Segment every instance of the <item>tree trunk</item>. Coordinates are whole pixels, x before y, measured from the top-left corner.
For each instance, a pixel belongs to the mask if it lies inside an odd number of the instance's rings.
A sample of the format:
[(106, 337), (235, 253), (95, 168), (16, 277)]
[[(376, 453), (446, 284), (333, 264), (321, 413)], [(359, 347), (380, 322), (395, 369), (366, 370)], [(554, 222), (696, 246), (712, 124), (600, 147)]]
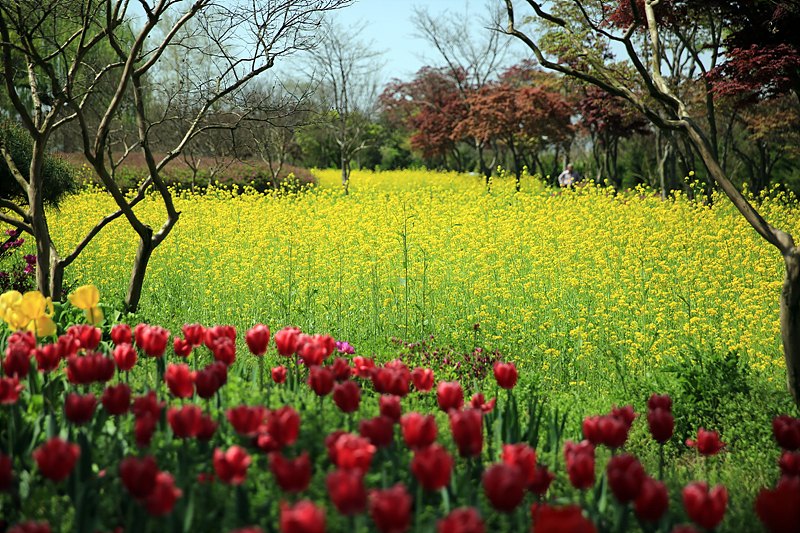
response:
[(50, 292), (50, 254), (52, 243), (44, 209), (42, 179), (41, 175), (44, 157), (45, 142), (41, 140), (35, 140), (30, 168), (28, 195), (30, 210), (31, 225), (33, 229), (36, 243), (36, 278), (38, 290), (46, 297), (52, 296), (54, 301), (60, 301), (60, 293), (54, 296)]
[(344, 150), (342, 150), (340, 160), (342, 176), (342, 184), (345, 195), (349, 195), (349, 175), (348, 170), (347, 159)]
[(781, 335), (787, 372), (787, 386), (796, 405), (800, 405), (800, 339), (800, 254), (795, 246), (789, 253), (784, 254), (786, 273), (780, 296), (780, 317)]
[(152, 230), (150, 230), (146, 236), (140, 236), (139, 243), (135, 257), (127, 294), (125, 300), (125, 304), (129, 312), (135, 312), (139, 306), (146, 271), (148, 264), (154, 250), (152, 239)]

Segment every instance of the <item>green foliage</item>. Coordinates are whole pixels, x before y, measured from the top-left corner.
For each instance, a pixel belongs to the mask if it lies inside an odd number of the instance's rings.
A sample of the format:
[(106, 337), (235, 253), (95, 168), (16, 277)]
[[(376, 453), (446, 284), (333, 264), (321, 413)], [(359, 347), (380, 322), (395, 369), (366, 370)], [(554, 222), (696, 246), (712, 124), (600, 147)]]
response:
[[(68, 163), (58, 156), (45, 156), (42, 168), (43, 180), (43, 196), (45, 204), (57, 208), (68, 195), (78, 193), (79, 185), (75, 178), (75, 172)], [(0, 142), (9, 152), (16, 166), (26, 181), (30, 182), (30, 166), (33, 150), (33, 141), (29, 134), (16, 124), (7, 120), (0, 123)], [(18, 202), (26, 205), (28, 201), (27, 191), (24, 190), (13, 176), (5, 158), (0, 158), (0, 198)]]

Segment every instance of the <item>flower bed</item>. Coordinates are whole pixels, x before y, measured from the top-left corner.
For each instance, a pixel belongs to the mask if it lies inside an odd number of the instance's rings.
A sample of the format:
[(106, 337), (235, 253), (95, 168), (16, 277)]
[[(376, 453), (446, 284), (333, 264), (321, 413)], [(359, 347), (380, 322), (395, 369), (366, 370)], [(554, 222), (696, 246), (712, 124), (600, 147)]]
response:
[[(728, 502), (727, 488), (704, 481), (690, 481), (681, 491), (682, 509), (670, 509), (670, 496), (663, 480), (663, 453), (657, 477), (649, 475), (637, 459), (623, 450), (637, 415), (630, 405), (582, 421), (585, 440), (562, 445), (566, 476), (578, 496), (572, 500), (550, 488), (558, 469), (556, 454), (550, 468), (536, 460), (542, 416), (535, 403), (519, 405), (514, 391), (518, 377), (515, 363), (493, 362), (494, 398), (478, 393), (468, 400), (459, 381), (435, 381), (436, 368), (410, 367), (398, 359), (379, 366), (372, 359), (354, 355), (351, 345), (326, 335), (306, 335), (296, 328), (283, 328), (272, 336), (267, 326), (257, 324), (243, 335), (249, 353), (237, 353), (237, 331), (229, 326), (185, 325), (179, 337), (156, 325), (109, 324), (94, 286), (77, 288), (68, 305), (55, 305), (38, 293), (7, 292), (0, 299), (0, 316), (8, 325), (0, 386), (2, 433), (0, 440), (0, 532), (69, 531), (280, 531), (284, 533), (347, 531), (473, 533), (489, 531), (582, 532), (641, 530), (680, 533), (715, 530), (724, 520)], [(762, 489), (753, 505), (769, 532), (800, 531), (800, 421), (784, 414), (773, 421), (773, 433), (784, 452), (779, 464), (782, 477), (774, 490)], [(648, 402), (647, 423), (652, 437), (662, 445), (671, 438), (674, 427), (671, 398), (654, 394)], [(701, 428), (690, 444), (707, 460), (724, 448), (716, 432)], [(287, 363), (264, 369), (264, 355), (273, 348)], [(596, 451), (600, 446), (612, 450), (608, 462), (598, 469)], [(561, 445), (557, 423), (549, 429), (554, 449)]]

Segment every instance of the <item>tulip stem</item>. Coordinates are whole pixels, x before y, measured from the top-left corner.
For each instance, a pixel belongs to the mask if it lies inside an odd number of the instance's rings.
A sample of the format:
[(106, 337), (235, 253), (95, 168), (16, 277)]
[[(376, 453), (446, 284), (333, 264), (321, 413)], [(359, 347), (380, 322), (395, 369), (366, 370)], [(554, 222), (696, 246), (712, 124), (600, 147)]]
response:
[(664, 443), (660, 443), (659, 452), (659, 481), (663, 481), (663, 477), (664, 457)]
[(423, 495), (423, 489), (422, 484), (418, 482), (417, 485), (417, 492), (415, 506), (415, 531), (419, 532), (421, 529), (420, 524), (421, 520), (421, 516)]
[(450, 512), (450, 505), (448, 489), (447, 487), (443, 487), (441, 490), (443, 505), (444, 505), (444, 509), (445, 515), (449, 514)]
[(262, 356), (258, 358), (259, 362), (259, 369), (260, 389), (262, 393), (264, 389), (264, 369), (263, 356)]

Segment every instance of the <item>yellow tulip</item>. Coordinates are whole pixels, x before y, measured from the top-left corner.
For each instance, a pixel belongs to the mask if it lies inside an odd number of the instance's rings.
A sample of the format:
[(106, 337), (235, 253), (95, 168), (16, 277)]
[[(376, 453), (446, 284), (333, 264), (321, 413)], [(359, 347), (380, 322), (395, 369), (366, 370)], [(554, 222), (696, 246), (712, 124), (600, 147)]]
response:
[(24, 328), (30, 323), (31, 319), (26, 313), (25, 309), (22, 305), (23, 298), (22, 294), (17, 291), (9, 291), (0, 296), (0, 318), (7, 322), (9, 326), (12, 330), (19, 330)]
[(68, 296), (70, 303), (75, 307), (86, 310), (87, 322), (93, 325), (96, 325), (103, 321), (104, 316), (103, 312), (98, 308), (99, 300), (99, 290), (93, 285), (86, 285), (77, 288), (74, 293)]
[(54, 312), (52, 301), (50, 297), (44, 298), (42, 294), (38, 291), (32, 291), (25, 294), (22, 298), (20, 305), (24, 310), (25, 314), (30, 318), (30, 322), (27, 327), (28, 330), (35, 333), (39, 337), (43, 337), (52, 335), (56, 333), (57, 329), (55, 324), (51, 318)]

